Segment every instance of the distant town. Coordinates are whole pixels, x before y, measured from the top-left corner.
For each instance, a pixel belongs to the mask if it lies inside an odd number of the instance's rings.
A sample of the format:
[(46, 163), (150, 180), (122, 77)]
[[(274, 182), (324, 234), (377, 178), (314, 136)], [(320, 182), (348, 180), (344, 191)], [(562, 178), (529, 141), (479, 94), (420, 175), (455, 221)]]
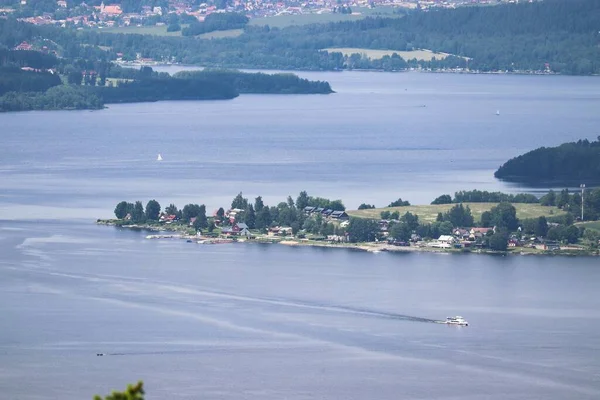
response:
[(71, 26), (85, 28), (105, 28), (139, 26), (163, 26), (169, 23), (168, 18), (169, 14), (191, 18), (183, 22), (196, 20), (201, 22), (212, 13), (236, 12), (245, 14), (249, 18), (256, 18), (289, 15), (343, 13), (361, 15), (360, 9), (371, 9), (381, 7), (392, 7), (401, 10), (428, 10), (438, 8), (454, 8), (475, 5), (494, 5), (506, 3), (519, 3), (519, 0), (431, 0), (427, 1), (413, 0), (309, 0), (301, 2), (288, 0), (278, 1), (246, 0), (215, 0), (201, 3), (190, 0), (171, 0), (160, 2), (161, 6), (140, 5), (133, 8), (108, 2), (97, 5), (91, 5), (84, 2), (79, 3), (63, 0), (57, 0), (55, 11), (47, 6), (40, 8), (30, 0), (17, 0), (14, 5), (0, 8), (0, 16), (15, 15), (19, 20), (36, 25), (53, 25), (65, 27)]

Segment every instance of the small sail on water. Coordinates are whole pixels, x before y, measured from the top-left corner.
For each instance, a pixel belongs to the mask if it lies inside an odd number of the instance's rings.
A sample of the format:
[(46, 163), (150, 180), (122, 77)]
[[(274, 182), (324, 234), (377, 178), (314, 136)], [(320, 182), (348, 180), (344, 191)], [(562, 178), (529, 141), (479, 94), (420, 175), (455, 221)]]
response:
[(496, 112), (497, 117), (498, 116), (500, 115), (500, 111), (498, 109)]
[(157, 157), (157, 161), (162, 161), (163, 159), (160, 153), (159, 153)]

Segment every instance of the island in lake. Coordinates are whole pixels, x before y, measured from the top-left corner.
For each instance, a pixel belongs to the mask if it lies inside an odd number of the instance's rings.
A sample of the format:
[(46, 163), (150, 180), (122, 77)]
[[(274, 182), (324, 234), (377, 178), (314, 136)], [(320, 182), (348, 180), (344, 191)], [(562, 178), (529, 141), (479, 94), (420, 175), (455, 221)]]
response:
[(551, 191), (540, 199), (532, 195), (516, 195), (475, 190), (457, 192), (453, 198), (449, 195), (441, 195), (429, 205), (412, 205), (401, 197), (382, 209), (363, 202), (357, 210), (347, 211), (342, 201), (310, 196), (303, 190), (295, 200), (290, 196), (276, 206), (267, 206), (259, 195), (252, 203), (239, 192), (227, 209), (221, 207), (209, 216), (205, 205), (189, 204), (180, 209), (173, 203), (163, 209), (156, 200), (149, 200), (145, 207), (141, 201), (131, 203), (124, 201), (117, 204), (114, 211), (116, 219), (97, 220), (98, 224), (155, 231), (148, 239), (179, 238), (194, 242), (208, 244), (248, 241), (317, 246), (351, 248), (372, 251), (426, 251), (533, 254), (561, 254), (598, 255), (600, 236), (600, 189), (590, 190), (586, 222), (577, 220), (575, 211), (581, 209), (581, 196), (566, 189), (558, 193)]
[(511, 159), (501, 166), (493, 175), (497, 178), (514, 182), (540, 184), (557, 183), (565, 185), (578, 186), (582, 184), (600, 184), (600, 135), (597, 141), (581, 140), (576, 142), (566, 143), (556, 147), (542, 147)]

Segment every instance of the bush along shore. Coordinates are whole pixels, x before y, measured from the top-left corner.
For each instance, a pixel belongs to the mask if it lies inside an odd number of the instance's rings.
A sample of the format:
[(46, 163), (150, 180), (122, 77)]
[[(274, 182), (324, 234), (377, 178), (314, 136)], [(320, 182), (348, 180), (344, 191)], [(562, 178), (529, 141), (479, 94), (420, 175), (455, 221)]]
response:
[(190, 242), (208, 244), (237, 242), (241, 241), (358, 249), (368, 251), (415, 251), (468, 253), (599, 255), (600, 235), (600, 222), (594, 222), (600, 215), (600, 189), (590, 190), (583, 204), (589, 208), (582, 221), (575, 211), (581, 210), (581, 196), (577, 193), (572, 194), (566, 189), (558, 193), (551, 191), (539, 199), (534, 196), (517, 196), (473, 190), (457, 192), (453, 198), (449, 195), (441, 195), (429, 205), (413, 205), (400, 198), (381, 208), (362, 203), (357, 210), (347, 211), (342, 201), (310, 196), (304, 190), (294, 199), (290, 196), (275, 206), (265, 205), (260, 195), (251, 202), (240, 192), (227, 209), (222, 207), (207, 215), (206, 205), (188, 204), (180, 209), (172, 203), (163, 209), (156, 200), (150, 200), (144, 205), (140, 200), (133, 203), (122, 201), (115, 206), (115, 219), (99, 219), (96, 224), (151, 231), (147, 239), (184, 239)]

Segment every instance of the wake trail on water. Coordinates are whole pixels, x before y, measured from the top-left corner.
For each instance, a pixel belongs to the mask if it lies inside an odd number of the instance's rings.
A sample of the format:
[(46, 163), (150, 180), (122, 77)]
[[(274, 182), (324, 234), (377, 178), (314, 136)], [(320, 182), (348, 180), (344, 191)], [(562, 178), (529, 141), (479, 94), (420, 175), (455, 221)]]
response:
[[(275, 298), (251, 297), (246, 299), (253, 301), (265, 302), (276, 305), (287, 306), (312, 309), (342, 313), (348, 314), (361, 315), (407, 321), (429, 323), (439, 323), (442, 321), (428, 318), (402, 314), (371, 309), (359, 307), (345, 306), (304, 301), (300, 300)], [(232, 296), (239, 298), (239, 296)]]
[[(98, 274), (64, 273), (52, 271), (46, 271), (47, 274), (67, 277), (77, 279), (81, 279), (95, 282), (104, 281), (107, 283), (125, 282), (129, 282), (139, 286), (151, 286), (155, 289), (160, 289), (175, 292), (209, 297), (213, 297), (241, 302), (266, 304), (284, 307), (290, 307), (349, 314), (391, 319), (405, 321), (428, 323), (442, 323), (443, 321), (417, 316), (396, 313), (360, 307), (347, 306), (287, 298), (269, 297), (261, 297), (217, 291), (199, 287), (186, 285), (175, 285), (171, 283), (147, 280), (140, 280), (132, 278)], [(157, 293), (154, 289), (148, 292)]]

